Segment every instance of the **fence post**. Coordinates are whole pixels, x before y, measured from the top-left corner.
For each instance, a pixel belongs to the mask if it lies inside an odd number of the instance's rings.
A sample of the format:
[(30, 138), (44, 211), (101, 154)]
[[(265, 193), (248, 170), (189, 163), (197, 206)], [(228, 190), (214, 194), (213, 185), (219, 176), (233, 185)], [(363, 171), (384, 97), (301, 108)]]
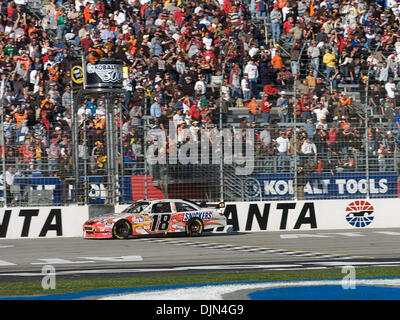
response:
[(148, 197), (148, 187), (147, 174), (148, 170), (147, 163), (147, 145), (148, 139), (147, 135), (148, 131), (147, 122), (147, 87), (145, 87), (143, 92), (144, 106), (143, 115), (144, 121), (143, 142), (144, 150), (143, 148), (143, 152), (144, 158), (143, 156), (144, 166), (144, 197), (147, 201)]
[[(370, 193), (369, 162), (368, 140), (368, 107), (369, 105), (368, 100), (369, 94), (368, 96), (369, 84), (370, 72), (372, 64), (371, 63), (368, 67), (367, 76), (366, 87), (366, 91), (364, 107), (365, 117), (365, 138), (364, 136), (366, 146), (365, 151), (366, 179), (367, 195), (367, 199), (371, 198), (370, 197)], [(374, 56), (380, 47), (379, 43), (374, 51)]]
[(2, 158), (2, 163), (3, 191), (3, 199), (4, 207), (8, 206), (7, 205), (7, 200), (6, 181), (6, 172), (5, 153), (5, 138), (3, 125), (4, 119), (4, 117), (3, 102), (1, 102), (1, 122), (0, 126), (1, 134), (0, 140), (1, 138), (2, 152), (1, 154)]
[(120, 102), (118, 105), (119, 120), (118, 118), (119, 124), (119, 131), (117, 125), (114, 136), (115, 140), (116, 147), (118, 147), (118, 141), (120, 142), (119, 155), (117, 153), (115, 161), (115, 169), (116, 169), (115, 173), (116, 185), (118, 186), (119, 190), (116, 195), (119, 198), (116, 198), (116, 203), (120, 204), (120, 199), (123, 201), (125, 193), (124, 182), (125, 173), (124, 170), (124, 159), (122, 137), (122, 123), (123, 119), (122, 114), (123, 110)]
[[(7, 201), (6, 180), (6, 171), (5, 148), (5, 140), (3, 124), (4, 124), (4, 96), (0, 96), (0, 102), (1, 108), (0, 106), (1, 118), (1, 125), (0, 123), (2, 142), (2, 157), (3, 161), (2, 165), (3, 183), (3, 188), (4, 206), (7, 206)], [(15, 70), (12, 70), (5, 80), (5, 84), (7, 84), (9, 80), (16, 72)]]

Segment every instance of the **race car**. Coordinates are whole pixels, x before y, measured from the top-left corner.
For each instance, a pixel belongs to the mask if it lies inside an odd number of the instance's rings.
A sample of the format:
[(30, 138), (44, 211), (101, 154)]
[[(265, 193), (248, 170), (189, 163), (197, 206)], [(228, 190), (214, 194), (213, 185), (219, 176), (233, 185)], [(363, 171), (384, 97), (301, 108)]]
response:
[(107, 239), (105, 238), (126, 239), (132, 236), (144, 235), (163, 234), (178, 232), (185, 232), (187, 236), (200, 236), (204, 230), (217, 228), (226, 226), (227, 221), (224, 215), (224, 202), (212, 207), (207, 207), (205, 203), (199, 204), (188, 200), (180, 199), (164, 199), (162, 200), (143, 200), (137, 201), (128, 207), (120, 213), (116, 213), (87, 220), (83, 226), (84, 238)]

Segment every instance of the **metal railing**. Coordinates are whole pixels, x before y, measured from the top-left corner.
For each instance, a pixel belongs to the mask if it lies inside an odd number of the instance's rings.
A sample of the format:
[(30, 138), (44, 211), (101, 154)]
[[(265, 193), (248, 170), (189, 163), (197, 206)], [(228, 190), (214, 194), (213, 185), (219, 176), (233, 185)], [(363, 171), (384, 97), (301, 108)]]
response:
[[(372, 137), (368, 135), (364, 140), (364, 130), (370, 132), (369, 128), (350, 126), (342, 130), (339, 123), (336, 134), (318, 128), (313, 132), (312, 140), (306, 140), (306, 127), (300, 125), (295, 136), (291, 127), (287, 127), (288, 139), (288, 148), (285, 152), (280, 149), (280, 131), (272, 126), (258, 125), (248, 132), (254, 135), (254, 152), (244, 156), (245, 161), (240, 163), (226, 157), (228, 152), (224, 153), (223, 170), (221, 175), (220, 160), (213, 161), (212, 154), (208, 154), (210, 161), (202, 164), (204, 158), (201, 152), (195, 155), (186, 157), (189, 163), (183, 163), (182, 158), (175, 162), (168, 158), (166, 162), (150, 163), (143, 157), (129, 157), (126, 151), (120, 152), (122, 138), (117, 133), (112, 146), (115, 150), (116, 158), (111, 160), (115, 166), (115, 180), (111, 180), (108, 171), (110, 159), (101, 158), (106, 152), (93, 152), (99, 145), (95, 143), (89, 157), (79, 157), (78, 176), (73, 173), (73, 158), (69, 146), (61, 147), (59, 161), (54, 161), (47, 152), (35, 153), (37, 146), (28, 135), (23, 144), (16, 144), (14, 139), (10, 139), (2, 163), (4, 169), (14, 168), (14, 182), (12, 187), (3, 190), (3, 204), (13, 206), (88, 204), (107, 204), (126, 203), (143, 198), (189, 198), (195, 200), (218, 201), (222, 198), (226, 201), (239, 201), (299, 199), (295, 192), (297, 185), (302, 183), (298, 175), (297, 167), (302, 166), (305, 173), (305, 199), (335, 199), (381, 197), (398, 197), (397, 184), (400, 159), (397, 142), (392, 135), (381, 134), (378, 128), (374, 128)], [(237, 173), (241, 166), (248, 166), (247, 174)], [(144, 139), (150, 148), (148, 132), (143, 132)], [(238, 154), (233, 148), (233, 158)], [(100, 148), (108, 148), (106, 143)], [(312, 144), (308, 149), (304, 144)], [(236, 133), (241, 131), (236, 127)]]
[[(326, 120), (330, 127), (334, 124), (337, 128), (337, 133), (310, 127), (307, 123), (308, 117), (316, 124), (316, 115), (296, 111), (296, 104), (300, 102), (298, 81), (285, 86), (278, 85), (279, 92), (286, 91), (286, 97), (295, 97), (287, 122), (280, 122), (275, 107), (271, 110), (271, 122), (264, 123), (260, 113), (256, 116), (255, 127), (241, 121), (250, 116), (246, 107), (235, 107), (232, 100), (229, 114), (224, 122), (220, 112), (216, 117), (213, 126), (220, 133), (232, 130), (232, 137), (245, 132), (240, 129), (251, 129), (252, 139), (239, 142), (243, 148), (251, 142), (252, 155), (241, 155), (242, 162), (229, 161), (227, 152), (215, 162), (199, 163), (192, 157), (188, 164), (170, 161), (170, 156), (165, 163), (153, 163), (149, 161), (148, 153), (154, 153), (156, 144), (153, 134), (154, 126), (149, 115), (149, 105), (144, 98), (144, 115), (134, 127), (135, 133), (130, 136), (124, 132), (122, 124), (128, 120), (121, 104), (112, 100), (106, 107), (106, 124), (99, 129), (88, 120), (78, 120), (78, 107), (72, 110), (73, 127), (62, 130), (74, 138), (74, 144), (68, 139), (64, 144), (62, 136), (56, 138), (56, 160), (52, 158), (51, 138), (56, 134), (55, 125), (48, 134), (35, 133), (36, 128), (28, 123), (29, 135), (22, 129), (26, 123), (17, 123), (15, 119), (6, 120), (2, 111), (0, 139), (2, 148), (1, 161), (3, 185), (0, 185), (0, 199), (2, 206), (22, 206), (84, 204), (109, 204), (126, 203), (143, 198), (185, 198), (210, 201), (235, 201), (317, 199), (337, 199), (383, 197), (398, 197), (399, 143), (397, 129), (375, 110), (371, 113), (369, 100), (371, 89), (367, 81), (364, 101), (360, 99), (360, 80), (345, 79), (337, 87), (353, 98), (351, 104), (344, 107), (348, 115), (343, 119), (335, 114), (334, 106), (329, 105), (330, 112)], [(306, 136), (310, 137), (317, 151), (307, 155), (302, 149)], [(288, 149), (282, 153), (278, 139), (283, 130), (288, 136)], [(299, 61), (304, 72), (312, 62), (301, 53)], [(11, 166), (13, 183), (5, 188), (6, 175)], [(376, 80), (369, 65), (363, 72), (368, 75), (368, 82)], [(91, 97), (76, 94), (74, 98), (76, 105)], [(320, 60), (319, 76), (326, 81), (323, 65)], [(268, 22), (263, 18), (266, 41), (268, 45)], [(284, 48), (284, 63), (288, 65), (289, 52)], [(156, 151), (161, 153), (171, 148), (171, 143)], [(224, 142), (234, 146), (234, 141), (225, 136)], [(238, 173), (243, 166), (248, 166), (247, 174)], [(271, 102), (276, 105), (277, 97), (271, 97)], [(300, 185), (303, 189), (304, 195), (297, 192)], [(394, 99), (397, 109), (399, 95)], [(302, 53), (308, 44), (303, 42)], [(301, 72), (300, 80), (304, 79), (305, 73)], [(263, 86), (259, 83), (260, 92), (264, 91)], [(332, 88), (329, 82), (325, 82), (326, 87)], [(300, 165), (304, 173), (297, 172)], [(180, 147), (181, 152), (185, 146), (184, 142)], [(4, 111), (3, 99), (0, 105)], [(385, 96), (384, 90), (380, 102)]]

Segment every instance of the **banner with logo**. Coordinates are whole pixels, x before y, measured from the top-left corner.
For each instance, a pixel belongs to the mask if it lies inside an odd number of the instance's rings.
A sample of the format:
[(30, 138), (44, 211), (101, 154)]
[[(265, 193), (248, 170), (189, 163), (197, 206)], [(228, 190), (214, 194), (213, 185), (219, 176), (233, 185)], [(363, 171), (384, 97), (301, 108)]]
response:
[(71, 76), (72, 88), (74, 89), (78, 89), (82, 88), (84, 79), (82, 63), (81, 59), (73, 59), (68, 62)]
[[(398, 193), (397, 172), (378, 172), (370, 173), (367, 177), (365, 172), (347, 172), (334, 175), (330, 173), (321, 173), (323, 174), (314, 173), (308, 175), (308, 182), (304, 188), (306, 199), (319, 199), (342, 198), (352, 199), (360, 197), (366, 197), (369, 192), (370, 198), (383, 198), (398, 197)], [(290, 173), (286, 174), (281, 174), (260, 174), (247, 177), (244, 182), (245, 184), (246, 196), (251, 199), (258, 200), (278, 199), (287, 200), (293, 199), (294, 195), (294, 174)]]
[(398, 208), (400, 204), (400, 199), (370, 199), (348, 200), (344, 199), (338, 200), (296, 201), (279, 201), (263, 202), (259, 201), (249, 202), (238, 202), (226, 203), (224, 214), (227, 219), (227, 227), (215, 229), (218, 232), (228, 232), (232, 231), (245, 232), (272, 231), (290, 231), (348, 229), (357, 230), (368, 228), (396, 228), (400, 227), (400, 212)]
[(94, 64), (87, 61), (85, 63), (83, 72), (84, 80), (84, 88), (90, 90), (113, 89), (121, 89), (123, 81), (123, 66), (121, 61), (113, 59), (108, 59), (102, 58), (98, 63)]

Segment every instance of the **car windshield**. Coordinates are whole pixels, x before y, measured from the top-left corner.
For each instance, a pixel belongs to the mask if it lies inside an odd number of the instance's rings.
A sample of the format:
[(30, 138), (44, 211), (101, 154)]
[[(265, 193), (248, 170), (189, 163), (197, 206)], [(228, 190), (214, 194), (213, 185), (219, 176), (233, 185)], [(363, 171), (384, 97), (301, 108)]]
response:
[(139, 201), (130, 206), (122, 211), (122, 213), (139, 213), (145, 209), (149, 204), (149, 202), (143, 201)]

